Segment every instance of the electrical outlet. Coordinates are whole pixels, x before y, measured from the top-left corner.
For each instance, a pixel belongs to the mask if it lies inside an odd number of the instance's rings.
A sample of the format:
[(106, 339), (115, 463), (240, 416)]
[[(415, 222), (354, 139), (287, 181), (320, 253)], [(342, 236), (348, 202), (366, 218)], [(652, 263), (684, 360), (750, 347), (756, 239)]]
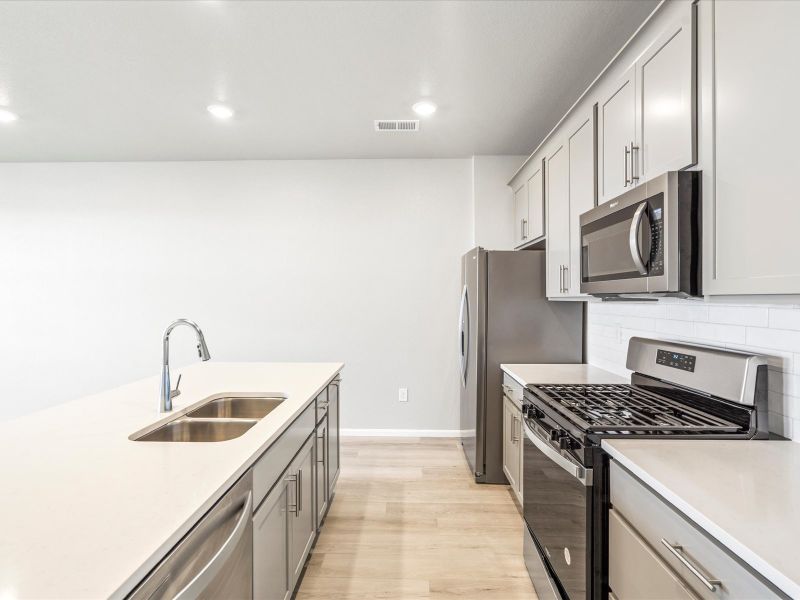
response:
[(403, 387), (402, 386), (399, 390), (398, 400), (401, 402), (407, 402), (408, 400), (408, 389)]

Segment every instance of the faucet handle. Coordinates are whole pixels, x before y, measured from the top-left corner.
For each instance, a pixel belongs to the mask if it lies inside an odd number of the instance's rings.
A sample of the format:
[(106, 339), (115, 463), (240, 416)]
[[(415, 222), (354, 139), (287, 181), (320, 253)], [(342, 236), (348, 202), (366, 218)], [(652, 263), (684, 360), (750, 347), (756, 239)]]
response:
[(170, 390), (170, 398), (173, 398), (177, 396), (181, 393), (179, 389), (180, 381), (181, 383), (182, 374), (179, 374), (176, 384), (175, 388), (174, 390)]

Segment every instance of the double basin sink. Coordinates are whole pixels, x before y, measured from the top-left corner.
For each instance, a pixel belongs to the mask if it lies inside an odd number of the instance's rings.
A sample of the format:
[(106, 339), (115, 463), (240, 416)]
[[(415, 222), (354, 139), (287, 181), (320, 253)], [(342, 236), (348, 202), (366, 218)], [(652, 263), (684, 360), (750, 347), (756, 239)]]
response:
[(212, 398), (199, 406), (149, 432), (131, 435), (130, 439), (137, 441), (166, 442), (216, 442), (230, 440), (242, 435), (281, 404), (286, 398), (278, 395), (267, 395), (255, 397), (246, 397), (226, 396)]

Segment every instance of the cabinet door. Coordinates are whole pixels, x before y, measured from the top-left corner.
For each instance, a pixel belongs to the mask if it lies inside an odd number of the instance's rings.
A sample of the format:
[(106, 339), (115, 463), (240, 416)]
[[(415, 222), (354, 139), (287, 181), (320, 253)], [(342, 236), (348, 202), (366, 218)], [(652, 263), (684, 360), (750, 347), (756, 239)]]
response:
[(273, 489), (253, 516), (253, 593), (255, 600), (284, 600), (290, 596), (288, 520), (287, 485), (286, 481), (281, 481)]
[(617, 600), (697, 600), (697, 596), (686, 587), (679, 576), (661, 559), (627, 522), (612, 508), (609, 512), (609, 586)]
[(800, 204), (797, 200), (795, 176), (800, 170), (800, 154), (795, 146), (800, 136), (800, 121), (794, 119), (800, 82), (795, 74), (795, 57), (800, 56), (800, 39), (796, 31), (800, 16), (800, 2), (717, 2), (713, 4), (714, 109), (715, 127), (713, 197), (704, 190), (704, 237), (711, 245), (704, 259), (704, 292), (712, 294), (800, 294), (800, 263), (797, 259), (797, 225), (800, 221)]
[(328, 421), (328, 479), (329, 493), (328, 492), (329, 503), (332, 497), (340, 469), (340, 381), (335, 381), (329, 385), (328, 394), (329, 398)]
[(541, 161), (537, 161), (534, 172), (527, 178), (528, 218), (529, 222), (525, 232), (527, 242), (539, 238), (545, 235), (545, 208), (543, 180), (543, 165)]
[(511, 413), (509, 407), (509, 400), (504, 396), (503, 399), (503, 428), (502, 432), (503, 440), (502, 448), (503, 464), (503, 470), (508, 480), (509, 485), (514, 486), (516, 482), (515, 476), (511, 469), (510, 461), (511, 447)]
[(516, 247), (525, 243), (528, 239), (527, 235), (528, 221), (528, 205), (527, 190), (525, 181), (524, 180), (514, 192), (515, 228), (515, 241), (514, 246)]
[(315, 451), (316, 461), (315, 465), (316, 479), (316, 527), (320, 527), (327, 511), (328, 505), (328, 484), (329, 428), (327, 416), (317, 427), (316, 434), (316, 446)]
[(598, 115), (598, 145), (600, 150), (599, 181), (599, 194), (601, 203), (610, 200), (623, 192), (632, 185), (631, 161), (630, 154), (636, 138), (636, 109), (635, 64), (624, 75), (599, 102)]
[(301, 574), (307, 557), (313, 542), (316, 530), (315, 526), (316, 522), (314, 500), (314, 447), (315, 438), (313, 434), (304, 445), (288, 470), (295, 475), (296, 480), (289, 506), (294, 509), (294, 514), (289, 517), (290, 561), (291, 585), (293, 589)]
[(640, 118), (637, 145), (640, 149), (633, 154), (634, 170), (641, 183), (670, 170), (679, 170), (697, 163), (696, 128), (696, 37), (694, 23), (695, 5), (687, 3), (685, 17), (668, 27), (653, 43), (636, 63), (636, 79)]
[(569, 262), (569, 219), (570, 215), (569, 198), (569, 162), (568, 151), (564, 143), (557, 143), (548, 154), (546, 161), (546, 171), (545, 178), (547, 193), (548, 234), (546, 251), (547, 255), (547, 276), (546, 289), (548, 297), (562, 297), (567, 295), (565, 283), (565, 271)]
[(568, 233), (569, 255), (567, 266), (568, 271), (565, 279), (568, 295), (573, 296), (580, 295), (581, 258), (580, 215), (594, 207), (596, 197), (595, 114), (596, 108), (592, 107), (572, 130), (568, 139), (569, 165), (569, 229)]

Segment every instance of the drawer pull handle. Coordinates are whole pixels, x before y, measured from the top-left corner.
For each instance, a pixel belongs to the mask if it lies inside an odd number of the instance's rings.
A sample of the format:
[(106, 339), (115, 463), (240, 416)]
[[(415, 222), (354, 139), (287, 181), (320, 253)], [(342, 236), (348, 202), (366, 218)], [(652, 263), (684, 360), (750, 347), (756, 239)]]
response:
[(717, 586), (721, 586), (721, 581), (716, 579), (709, 579), (694, 565), (683, 554), (681, 545), (671, 545), (666, 539), (662, 538), (661, 539), (662, 544), (688, 569), (698, 578), (709, 591), (714, 592), (717, 590)]

